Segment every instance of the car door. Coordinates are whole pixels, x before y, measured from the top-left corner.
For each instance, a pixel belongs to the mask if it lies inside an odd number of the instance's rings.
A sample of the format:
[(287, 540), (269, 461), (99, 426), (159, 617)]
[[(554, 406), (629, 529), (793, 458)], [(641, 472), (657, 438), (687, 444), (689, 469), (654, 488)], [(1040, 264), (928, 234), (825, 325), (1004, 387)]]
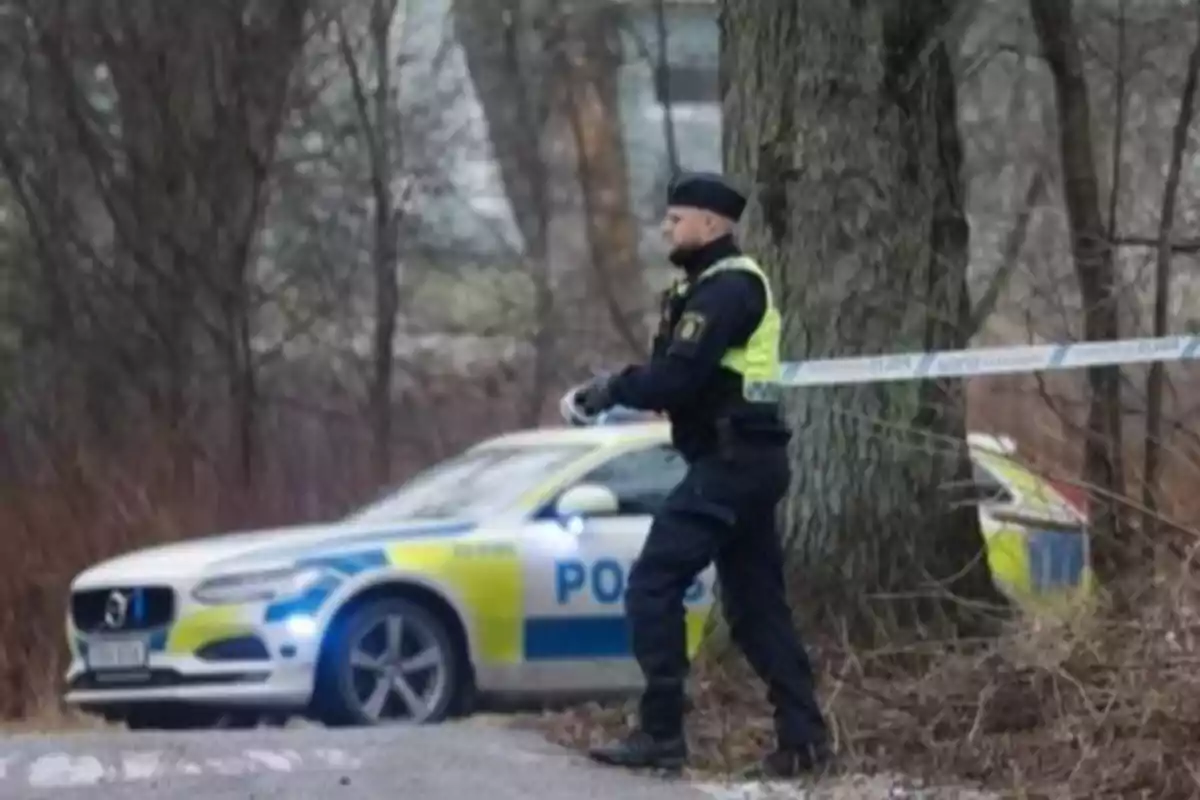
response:
[[(543, 685), (588, 691), (629, 689), (638, 686), (641, 679), (630, 649), (624, 599), (629, 572), (650, 528), (653, 516), (686, 472), (686, 463), (671, 446), (656, 442), (624, 450), (595, 467), (562, 491), (585, 484), (605, 487), (617, 498), (617, 513), (557, 519), (553, 511), (555, 499), (548, 503), (538, 527), (542, 556), (528, 559), (525, 565), (527, 615), (524, 633), (526, 664), (534, 667)], [(695, 583), (687, 599), (693, 618), (711, 599), (712, 568)]]

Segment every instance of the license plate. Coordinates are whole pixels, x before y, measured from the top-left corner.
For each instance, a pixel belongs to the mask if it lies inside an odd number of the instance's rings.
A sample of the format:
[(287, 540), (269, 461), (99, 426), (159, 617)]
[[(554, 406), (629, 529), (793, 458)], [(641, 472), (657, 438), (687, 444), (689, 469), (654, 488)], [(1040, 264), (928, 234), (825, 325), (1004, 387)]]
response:
[(140, 669), (145, 668), (148, 656), (146, 642), (135, 639), (95, 642), (89, 643), (87, 655), (88, 665), (95, 670), (123, 670)]

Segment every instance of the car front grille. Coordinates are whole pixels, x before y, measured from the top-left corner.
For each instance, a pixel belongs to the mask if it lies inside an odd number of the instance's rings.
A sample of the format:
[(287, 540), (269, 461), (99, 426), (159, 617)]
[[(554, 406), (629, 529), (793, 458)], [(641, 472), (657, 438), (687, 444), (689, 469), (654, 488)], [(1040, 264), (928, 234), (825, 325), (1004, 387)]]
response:
[(86, 590), (73, 593), (71, 599), (71, 615), (74, 626), (82, 633), (117, 633), (156, 629), (169, 624), (173, 619), (175, 608), (175, 596), (172, 588), (157, 586), (115, 586), (109, 588)]

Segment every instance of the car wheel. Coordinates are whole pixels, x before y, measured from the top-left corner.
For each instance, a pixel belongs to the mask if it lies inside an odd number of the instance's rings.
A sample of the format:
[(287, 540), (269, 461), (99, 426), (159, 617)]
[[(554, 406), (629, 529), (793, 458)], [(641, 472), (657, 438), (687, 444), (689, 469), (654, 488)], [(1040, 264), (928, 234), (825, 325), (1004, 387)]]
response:
[(332, 628), (321, 654), (316, 693), (317, 717), (328, 725), (373, 725), (393, 723), (429, 724), (443, 721), (457, 704), (462, 688), (463, 665), (454, 641), (441, 619), (423, 606), (403, 598), (390, 598), (363, 604)]

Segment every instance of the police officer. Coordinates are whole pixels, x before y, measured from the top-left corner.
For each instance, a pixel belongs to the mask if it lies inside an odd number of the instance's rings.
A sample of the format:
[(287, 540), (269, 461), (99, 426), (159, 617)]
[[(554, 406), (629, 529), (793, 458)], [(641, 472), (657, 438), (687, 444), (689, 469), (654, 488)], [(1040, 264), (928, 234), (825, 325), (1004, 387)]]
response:
[(763, 762), (761, 772), (782, 778), (810, 771), (828, 757), (826, 726), (815, 698), (810, 663), (795, 632), (785, 594), (782, 553), (774, 513), (791, 480), (786, 445), (790, 437), (778, 407), (780, 316), (767, 278), (756, 262), (741, 252), (732, 234), (747, 199), (718, 175), (691, 172), (675, 179), (669, 188), (664, 233), (672, 248), (669, 259), (684, 272), (681, 280), (664, 295), (662, 316), (649, 365), (630, 366), (613, 376), (595, 379), (578, 392), (576, 402), (585, 413), (596, 414), (615, 405), (667, 413), (674, 444), (689, 464), (687, 474), (661, 507), (629, 576), (626, 599), (634, 653), (645, 678), (638, 729), (619, 742), (591, 751), (593, 760), (628, 767), (680, 768), (687, 760), (687, 746), (683, 735), (684, 685), (688, 667), (683, 596), (697, 575), (714, 560), (732, 637), (769, 688), (779, 745)]

